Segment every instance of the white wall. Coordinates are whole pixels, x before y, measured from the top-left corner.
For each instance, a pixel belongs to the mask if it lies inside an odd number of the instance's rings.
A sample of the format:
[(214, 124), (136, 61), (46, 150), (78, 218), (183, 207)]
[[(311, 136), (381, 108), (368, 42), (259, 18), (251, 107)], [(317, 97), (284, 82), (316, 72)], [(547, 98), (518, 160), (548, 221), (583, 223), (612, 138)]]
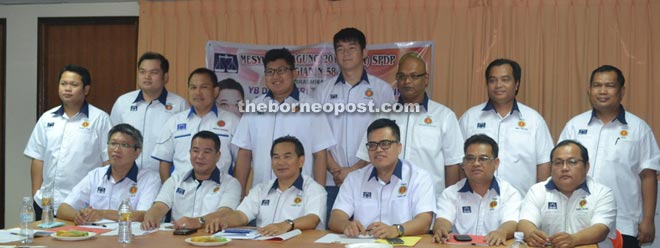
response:
[(139, 16), (139, 6), (137, 2), (109, 3), (70, 4), (18, 5), (0, 5), (0, 18), (6, 18), (6, 102), (5, 106), (6, 120), (5, 137), (6, 141), (5, 178), (5, 227), (18, 226), (18, 213), (20, 205), (21, 197), (30, 195), (30, 160), (23, 156), (23, 151), (36, 120), (37, 84), (38, 17), (45, 17), (108, 16)]

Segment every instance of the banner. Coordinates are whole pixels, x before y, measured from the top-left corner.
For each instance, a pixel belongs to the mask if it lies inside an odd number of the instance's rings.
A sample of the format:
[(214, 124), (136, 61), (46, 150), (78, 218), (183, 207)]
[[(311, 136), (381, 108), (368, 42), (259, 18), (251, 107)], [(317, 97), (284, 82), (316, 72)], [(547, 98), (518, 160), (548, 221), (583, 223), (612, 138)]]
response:
[[(257, 45), (243, 44), (215, 41), (208, 41), (206, 47), (206, 67), (214, 71), (220, 81), (231, 77), (242, 85), (246, 99), (250, 100), (260, 95), (265, 94), (268, 90), (265, 85), (263, 57), (265, 53), (270, 49), (286, 47), (295, 56), (296, 78), (295, 82), (300, 91), (310, 94), (322, 82), (339, 74), (340, 70), (336, 63), (333, 45), (329, 43), (322, 43), (303, 46), (269, 45)], [(427, 70), (432, 69), (433, 53), (433, 43), (429, 41), (416, 41), (414, 42), (401, 42), (371, 45), (367, 45), (367, 53), (363, 63), (368, 73), (378, 77), (392, 85), (398, 98), (398, 93), (395, 76), (399, 58), (408, 52), (417, 52), (427, 63)], [(431, 87), (427, 92), (433, 92)], [(427, 71), (433, 77), (431, 71)], [(434, 82), (431, 77), (430, 82)]]

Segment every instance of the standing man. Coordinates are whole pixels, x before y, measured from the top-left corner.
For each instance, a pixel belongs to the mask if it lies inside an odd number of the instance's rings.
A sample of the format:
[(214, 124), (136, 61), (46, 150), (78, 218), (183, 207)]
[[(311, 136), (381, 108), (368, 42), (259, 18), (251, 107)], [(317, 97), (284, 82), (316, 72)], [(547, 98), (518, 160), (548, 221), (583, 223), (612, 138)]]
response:
[(169, 210), (172, 210), (173, 225), (177, 229), (197, 229), (204, 228), (207, 220), (213, 219), (231, 212), (240, 203), (240, 186), (237, 180), (225, 173), (221, 173), (216, 165), (220, 159), (222, 154), (220, 150), (222, 144), (216, 133), (208, 131), (200, 131), (193, 136), (189, 149), (189, 162), (193, 166), (184, 173), (173, 174), (163, 185), (151, 208), (146, 212), (142, 226), (145, 231), (160, 227), (161, 220)]
[[(87, 69), (81, 66), (71, 64), (64, 67), (59, 74), (58, 86), (58, 93), (62, 104), (45, 112), (39, 119), (32, 133), (23, 154), (32, 159), (31, 168), (32, 194), (37, 205), (36, 210), (38, 219), (40, 215), (43, 195), (51, 197), (55, 213), (64, 199), (70, 194), (73, 187), (85, 177), (89, 171), (101, 166), (108, 160), (107, 147), (107, 134), (111, 127), (110, 117), (105, 112), (87, 103), (85, 99), (91, 88), (91, 76)], [(44, 192), (47, 188), (49, 192)]]
[(517, 101), (516, 96), (519, 90), (521, 75), (521, 68), (517, 62), (507, 59), (497, 59), (489, 64), (485, 72), (485, 77), (489, 100), (467, 110), (458, 121), (465, 139), (475, 134), (483, 133), (491, 137), (499, 144), (501, 153), (500, 158), (500, 168), (495, 172), (497, 176), (510, 183), (523, 195), (527, 192), (534, 183), (542, 181), (550, 176), (549, 153), (553, 146), (553, 142), (548, 128), (542, 116), (535, 110)]
[(504, 245), (506, 240), (512, 238), (516, 229), (520, 209), (521, 197), (517, 190), (508, 183), (494, 176), (495, 171), (499, 165), (498, 150), (498, 145), (492, 138), (483, 134), (478, 134), (466, 139), (464, 147), (463, 169), (467, 178), (447, 188), (437, 200), (437, 218), (435, 222), (433, 241), (441, 243), (446, 243), (452, 230), (455, 234), (472, 235), (484, 235), (486, 243), (491, 246)]
[(387, 119), (378, 119), (368, 126), (367, 132), (368, 140), (367, 146), (371, 163), (365, 167), (348, 175), (341, 187), (332, 211), (329, 223), (329, 229), (334, 232), (342, 233), (350, 237), (361, 235), (371, 235), (377, 238), (393, 238), (402, 236), (419, 235), (428, 233), (436, 206), (431, 178), (426, 171), (406, 161), (402, 161), (398, 158), (402, 148), (399, 128), (394, 121)]
[[(399, 113), (388, 113), (378, 114), (379, 118), (386, 118), (394, 120), (401, 129), (401, 143), (403, 147), (399, 159), (407, 160), (429, 172), (434, 183), (435, 198), (439, 198), (443, 190), (459, 180), (459, 164), (462, 160), (463, 152), (461, 148), (463, 141), (456, 116), (452, 110), (441, 104), (430, 99), (425, 92), (430, 76), (426, 69), (426, 62), (416, 53), (408, 53), (401, 57), (396, 75), (398, 87), (400, 92), (399, 103), (405, 106), (412, 105), (418, 105), (421, 112)], [(364, 160), (368, 160), (368, 154), (365, 146), (359, 147), (358, 157)], [(367, 143), (365, 135), (362, 143)]]
[[(313, 177), (320, 185), (325, 185), (326, 175), (326, 150), (335, 144), (331, 131), (326, 118), (322, 113), (316, 113), (296, 111), (295, 104), (310, 104), (315, 102), (310, 96), (299, 91), (295, 84), (295, 58), (286, 48), (269, 50), (265, 55), (264, 59), (265, 79), (268, 92), (254, 99), (254, 105), (262, 104), (289, 105), (291, 112), (247, 112), (242, 116), (232, 143), (239, 147), (238, 158), (236, 165), (235, 176), (241, 184), (244, 196), (247, 188), (277, 178), (270, 168), (271, 163), (270, 148), (274, 139), (287, 135), (297, 137), (303, 145), (304, 150), (312, 153), (312, 159), (305, 159), (302, 174)], [(253, 167), (253, 180), (250, 186), (246, 186), (251, 164)]]
[(154, 170), (139, 169), (135, 162), (140, 154), (143, 140), (140, 132), (129, 124), (120, 124), (113, 127), (108, 134), (108, 153), (110, 160), (110, 165), (97, 168), (91, 171), (78, 183), (60, 206), (57, 214), (58, 218), (71, 221), (78, 225), (95, 222), (101, 219), (116, 219), (118, 215), (117, 210), (124, 199), (128, 198), (134, 212), (132, 217), (134, 221), (142, 221), (145, 213), (151, 206), (161, 186), (160, 178)]
[[(367, 73), (364, 67), (364, 60), (367, 55), (365, 35), (359, 30), (355, 28), (344, 28), (335, 34), (333, 38), (334, 49), (337, 63), (340, 69), (340, 74), (325, 81), (315, 89), (315, 99), (322, 104), (355, 104), (372, 102), (379, 107), (386, 103), (395, 103), (394, 94), (391, 86), (381, 79)], [(349, 173), (365, 166), (367, 162), (356, 156), (367, 127), (374, 118), (372, 113), (342, 113), (338, 115), (331, 113), (326, 113), (334, 138), (336, 145), (329, 150), (328, 163), (328, 171), (326, 179), (326, 189), (328, 193), (328, 215), (331, 209), (341, 184)]]
[(580, 142), (587, 148), (592, 159), (589, 176), (613, 190), (618, 208), (616, 223), (616, 228), (621, 232), (624, 242), (624, 247), (638, 247), (642, 244), (654, 242), (655, 234), (654, 217), (655, 217), (657, 185), (656, 173), (660, 166), (657, 162), (653, 162), (654, 157), (660, 156), (660, 152), (652, 130), (645, 121), (624, 109), (621, 103), (622, 99), (625, 94), (625, 79), (622, 73), (618, 68), (608, 65), (603, 65), (592, 72), (587, 93), (593, 109), (576, 116), (567, 123), (560, 136), (559, 140), (574, 139)]
[(237, 116), (216, 106), (215, 100), (219, 93), (217, 77), (213, 71), (205, 68), (198, 68), (191, 73), (188, 79), (188, 97), (192, 106), (189, 110), (178, 113), (172, 116), (161, 129), (162, 133), (152, 155), (156, 159), (160, 161), (160, 172), (161, 180), (165, 181), (169, 177), (173, 165), (175, 170), (171, 173), (186, 173), (190, 168), (190, 157), (187, 151), (194, 133), (204, 130), (210, 131), (218, 136), (222, 143), (220, 150), (224, 154), (218, 162), (217, 166), (222, 173), (228, 173), (235, 156), (230, 151), (230, 143), (239, 120)]
[(146, 52), (138, 60), (137, 82), (140, 89), (126, 93), (119, 97), (114, 104), (110, 115), (113, 126), (123, 123), (127, 123), (138, 129), (144, 135), (144, 144), (141, 150), (142, 151), (136, 161), (137, 166), (142, 169), (147, 169), (158, 173), (159, 169), (159, 161), (151, 157), (155, 145), (161, 133), (162, 125), (173, 115), (186, 109), (188, 105), (185, 99), (173, 93), (167, 91), (165, 87), (169, 77), (169, 62), (163, 55), (151, 52)]
[[(518, 230), (523, 232), (527, 244), (532, 247), (547, 247), (549, 242), (552, 247), (572, 247), (598, 243), (598, 247), (612, 247), (612, 243), (608, 238), (615, 238), (615, 221), (617, 214), (617, 206), (612, 190), (587, 176), (587, 172), (590, 168), (589, 156), (586, 148), (574, 140), (564, 140), (551, 150), (552, 177), (532, 186), (525, 198), (521, 208), (520, 219)], [(623, 247), (631, 247), (624, 244)]]

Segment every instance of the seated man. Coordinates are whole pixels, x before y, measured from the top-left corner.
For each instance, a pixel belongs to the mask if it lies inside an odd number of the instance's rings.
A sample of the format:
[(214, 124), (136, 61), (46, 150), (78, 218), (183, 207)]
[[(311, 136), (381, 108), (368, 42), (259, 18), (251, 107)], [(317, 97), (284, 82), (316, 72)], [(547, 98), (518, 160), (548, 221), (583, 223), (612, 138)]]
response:
[(396, 123), (389, 119), (378, 119), (369, 125), (367, 132), (368, 141), (367, 146), (371, 164), (348, 175), (341, 186), (330, 217), (329, 228), (334, 232), (343, 233), (351, 238), (360, 235), (371, 235), (376, 238), (392, 238), (407, 235), (419, 235), (427, 233), (430, 227), (435, 207), (435, 196), (432, 182), (428, 173), (407, 161), (397, 159), (402, 148), (400, 142), (400, 130)]
[(138, 168), (135, 162), (142, 150), (143, 138), (140, 132), (129, 124), (118, 124), (108, 132), (108, 145), (107, 152), (109, 156), (110, 165), (97, 168), (91, 171), (78, 183), (60, 206), (57, 213), (58, 218), (71, 221), (78, 225), (97, 221), (104, 218), (114, 220), (119, 219), (117, 210), (123, 199), (128, 198), (131, 206), (134, 211), (132, 217), (134, 221), (142, 221), (146, 210), (151, 206), (161, 186), (158, 174), (149, 170)]
[(507, 239), (513, 238), (513, 234), (516, 229), (521, 201), (521, 196), (513, 186), (500, 178), (493, 176), (499, 165), (500, 161), (498, 157), (498, 145), (492, 138), (483, 134), (476, 134), (466, 140), (464, 146), (464, 155), (462, 167), (467, 178), (460, 181), (444, 190), (441, 196), (437, 201), (437, 217), (434, 228), (434, 242), (446, 243), (449, 238), (449, 233), (486, 236), (486, 241), (490, 246), (503, 245)]
[(225, 173), (221, 173), (216, 165), (221, 155), (220, 148), (221, 144), (217, 134), (209, 131), (200, 131), (193, 136), (190, 151), (190, 160), (193, 168), (184, 174), (174, 174), (166, 180), (153, 205), (146, 213), (141, 227), (146, 230), (158, 228), (161, 220), (171, 208), (174, 227), (178, 229), (198, 229), (204, 227), (205, 221), (230, 212), (239, 204), (241, 190), (238, 181)]
[(564, 140), (552, 149), (551, 154), (552, 169), (550, 178), (543, 182), (533, 185), (528, 192), (521, 207), (520, 222), (517, 230), (525, 232), (525, 241), (532, 247), (545, 247), (547, 243), (551, 243), (552, 247), (571, 247), (598, 243), (598, 247), (612, 247), (612, 242), (606, 238), (615, 238), (616, 203), (613, 194), (610, 189), (587, 176), (590, 167), (587, 149), (581, 144), (573, 140)]
[(264, 236), (275, 236), (296, 229), (306, 230), (315, 228), (321, 229), (325, 226), (326, 196), (326, 190), (312, 178), (306, 175), (301, 174), (305, 158), (303, 145), (298, 139), (292, 136), (283, 136), (274, 141), (271, 150), (272, 169), (277, 178), (257, 185), (249, 191), (249, 193), (236, 210), (224, 217), (213, 220), (207, 227), (207, 231), (211, 233), (230, 227), (247, 225), (251, 221), (255, 219), (258, 227), (257, 231)]

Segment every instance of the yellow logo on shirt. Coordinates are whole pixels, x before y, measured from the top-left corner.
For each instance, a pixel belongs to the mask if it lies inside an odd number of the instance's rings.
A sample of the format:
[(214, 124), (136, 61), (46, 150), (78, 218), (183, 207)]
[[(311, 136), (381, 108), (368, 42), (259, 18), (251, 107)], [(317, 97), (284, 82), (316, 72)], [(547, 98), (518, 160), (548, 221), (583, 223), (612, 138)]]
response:
[(213, 193), (217, 193), (219, 191), (219, 187), (216, 187), (213, 189)]
[(170, 109), (171, 111), (173, 107), (172, 104), (168, 103), (165, 107), (165, 109), (169, 111)]
[(225, 121), (221, 120), (220, 119), (217, 123), (218, 126), (220, 127), (224, 127), (226, 125)]
[(373, 91), (371, 89), (367, 89), (365, 92), (365, 96), (370, 97), (374, 96), (373, 95)]
[(300, 112), (300, 107), (299, 106), (295, 106), (293, 110), (294, 113)]
[(137, 193), (138, 189), (136, 185), (133, 185), (129, 190), (130, 194), (134, 194), (133, 195)]
[(621, 129), (620, 134), (622, 137), (626, 137), (628, 135), (628, 131), (626, 130), (622, 130)]
[(82, 127), (87, 128), (89, 126), (89, 122), (88, 121), (84, 121), (82, 124)]
[(401, 185), (398, 191), (399, 195), (404, 195), (407, 191), (407, 186), (405, 185)]
[(518, 125), (520, 128), (524, 128), (526, 125), (525, 121), (524, 120), (520, 120), (518, 123)]
[(496, 208), (498, 204), (496, 199), (494, 199), (490, 202), (489, 206), (491, 210), (495, 208), (495, 206)]
[(302, 202), (302, 198), (299, 196), (297, 196), (294, 200), (294, 204), (296, 204), (296, 205), (301, 203)]
[(586, 199), (582, 199), (579, 203), (580, 208), (584, 208), (584, 205), (585, 207), (587, 203)]
[(428, 125), (432, 124), (432, 120), (428, 115), (424, 120), (424, 122)]

